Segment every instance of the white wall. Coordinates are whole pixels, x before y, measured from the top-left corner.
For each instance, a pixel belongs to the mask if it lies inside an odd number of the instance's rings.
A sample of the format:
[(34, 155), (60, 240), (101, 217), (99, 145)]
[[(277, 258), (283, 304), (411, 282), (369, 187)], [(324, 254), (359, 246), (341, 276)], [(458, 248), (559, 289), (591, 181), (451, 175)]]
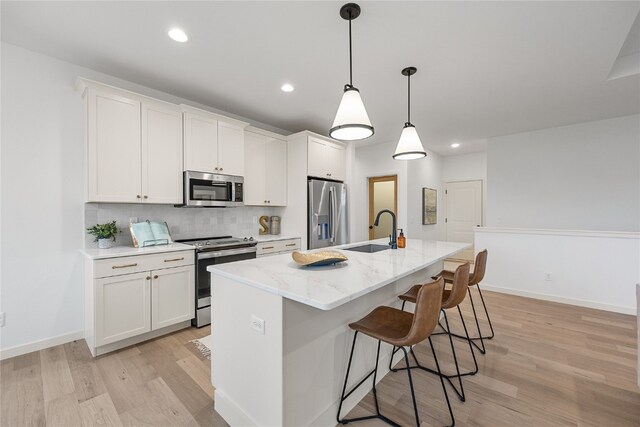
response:
[[(407, 232), (407, 237), (412, 238), (432, 240), (444, 240), (444, 190), (442, 177), (443, 161), (441, 156), (427, 149), (427, 157), (416, 160), (407, 161), (408, 173), (407, 205), (409, 226)], [(422, 187), (432, 188), (437, 190), (437, 224), (429, 225), (422, 225)]]
[[(83, 202), (84, 168), (83, 100), (74, 90), (75, 78), (82, 76), (170, 102), (185, 103), (215, 111), (207, 107), (8, 44), (1, 44), (1, 140), (1, 235), (1, 293), (0, 310), (6, 312), (6, 326), (0, 330), (0, 348), (4, 352), (12, 348), (36, 349), (38, 340), (50, 344), (80, 337), (83, 326), (83, 304), (82, 267), (79, 249), (83, 247), (85, 236), (83, 228), (84, 206)], [(281, 133), (289, 133), (254, 121), (253, 125)]]
[(398, 209), (397, 216), (398, 228), (407, 228), (407, 186), (408, 181), (407, 170), (407, 162), (395, 160), (391, 157), (395, 150), (395, 142), (367, 145), (355, 148), (354, 165), (351, 185), (352, 189), (350, 230), (352, 242), (368, 240), (368, 228), (369, 224), (368, 211), (368, 178), (376, 176), (398, 175)]
[(494, 138), (488, 141), (487, 170), (488, 187), (487, 200), (487, 225), (502, 227), (587, 230), (640, 231), (640, 115), (628, 116)]
[[(475, 234), (476, 248), (486, 248), (488, 252), (486, 275), (482, 283), (483, 288), (524, 296), (631, 314), (636, 314), (634, 293), (636, 283), (640, 283), (640, 233), (573, 232), (553, 230), (487, 228), (477, 230)], [(544, 276), (550, 273), (550, 281)]]

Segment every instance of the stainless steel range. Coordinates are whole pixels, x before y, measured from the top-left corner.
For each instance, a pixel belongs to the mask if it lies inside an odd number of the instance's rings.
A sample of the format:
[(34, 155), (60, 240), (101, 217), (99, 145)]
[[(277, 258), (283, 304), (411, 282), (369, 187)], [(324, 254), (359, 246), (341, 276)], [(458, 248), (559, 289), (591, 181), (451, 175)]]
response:
[(196, 316), (192, 321), (193, 325), (199, 327), (205, 326), (211, 324), (211, 281), (209, 272), (205, 269), (209, 266), (243, 260), (256, 258), (256, 247), (257, 243), (252, 237), (248, 238), (235, 238), (231, 236), (221, 236), (201, 239), (190, 239), (176, 240), (177, 242), (194, 246), (196, 250), (195, 279)]

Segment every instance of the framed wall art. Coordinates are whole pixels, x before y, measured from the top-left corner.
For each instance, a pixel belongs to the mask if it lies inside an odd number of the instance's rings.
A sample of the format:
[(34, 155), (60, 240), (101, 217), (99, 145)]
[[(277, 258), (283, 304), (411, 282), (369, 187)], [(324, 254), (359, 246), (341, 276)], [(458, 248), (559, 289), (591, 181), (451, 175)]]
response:
[(435, 189), (427, 188), (423, 188), (422, 193), (422, 225), (431, 225), (437, 223), (437, 192)]

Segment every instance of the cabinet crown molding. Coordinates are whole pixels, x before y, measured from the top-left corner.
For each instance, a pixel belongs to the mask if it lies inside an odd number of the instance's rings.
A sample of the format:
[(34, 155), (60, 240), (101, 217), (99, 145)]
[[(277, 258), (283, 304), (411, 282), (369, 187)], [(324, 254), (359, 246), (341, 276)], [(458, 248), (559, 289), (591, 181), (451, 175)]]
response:
[(288, 141), (304, 137), (311, 137), (319, 139), (345, 147), (347, 147), (346, 143), (326, 136), (315, 133), (311, 131), (306, 130), (287, 136)]
[(246, 133), (247, 132), (248, 132), (280, 140), (285, 141), (287, 141), (287, 136), (282, 135), (269, 131), (262, 129), (250, 125), (245, 128)]
[(101, 91), (106, 91), (115, 95), (123, 96), (141, 102), (161, 104), (168, 106), (177, 107), (177, 104), (172, 103), (148, 96), (110, 85), (81, 77), (77, 77), (75, 85), (75, 89), (82, 97), (86, 96), (86, 92), (89, 88)]
[(236, 119), (216, 113), (198, 108), (184, 104), (180, 104), (180, 108), (181, 108), (183, 112), (194, 114), (216, 119), (216, 120), (241, 127), (243, 129), (250, 125), (249, 123)]

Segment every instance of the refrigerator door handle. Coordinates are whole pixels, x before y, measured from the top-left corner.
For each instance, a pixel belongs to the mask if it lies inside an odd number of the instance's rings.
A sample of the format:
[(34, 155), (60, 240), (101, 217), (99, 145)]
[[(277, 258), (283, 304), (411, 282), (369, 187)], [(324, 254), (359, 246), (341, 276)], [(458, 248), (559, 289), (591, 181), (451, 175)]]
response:
[(336, 201), (336, 194), (335, 187), (330, 187), (330, 241), (333, 245), (336, 241), (336, 224), (337, 220), (336, 209), (337, 202)]

